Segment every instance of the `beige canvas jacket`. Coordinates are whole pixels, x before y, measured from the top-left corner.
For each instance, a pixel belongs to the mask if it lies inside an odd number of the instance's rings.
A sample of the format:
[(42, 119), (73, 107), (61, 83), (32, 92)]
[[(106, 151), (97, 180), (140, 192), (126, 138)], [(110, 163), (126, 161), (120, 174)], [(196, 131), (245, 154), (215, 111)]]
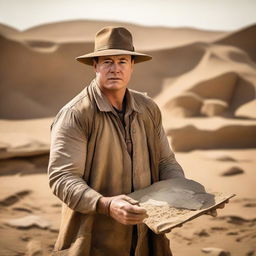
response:
[[(102, 196), (112, 196), (131, 193), (133, 188), (137, 190), (143, 188), (159, 180), (171, 178), (184, 175), (182, 169), (176, 161), (173, 153), (170, 148), (162, 126), (160, 110), (153, 100), (141, 93), (127, 89), (126, 94), (127, 104), (125, 118), (126, 128), (124, 128), (118, 116), (93, 79), (91, 84), (59, 111), (52, 125), (50, 157), (48, 171), (50, 187), (55, 195), (63, 202), (62, 207), (61, 224), (53, 255), (88, 256), (129, 256), (132, 237), (132, 226), (120, 224), (110, 217), (98, 214), (96, 210), (97, 201)], [(163, 235), (156, 235), (143, 224), (139, 224), (138, 229), (138, 240), (136, 250), (136, 256), (158, 255), (156, 256), (171, 255), (168, 239)], [(127, 150), (127, 141), (130, 137), (132, 144), (132, 157)]]

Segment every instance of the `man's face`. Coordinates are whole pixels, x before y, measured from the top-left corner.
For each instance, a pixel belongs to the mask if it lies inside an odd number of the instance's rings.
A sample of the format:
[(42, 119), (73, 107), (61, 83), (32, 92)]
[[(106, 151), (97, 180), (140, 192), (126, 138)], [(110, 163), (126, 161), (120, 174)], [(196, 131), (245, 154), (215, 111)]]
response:
[(130, 55), (116, 55), (114, 56), (104, 56), (98, 57), (98, 62), (94, 62), (94, 67), (96, 74), (96, 79), (99, 85), (103, 92), (105, 91), (109, 93), (111, 91), (125, 90), (130, 79), (133, 69), (134, 61), (132, 60)]

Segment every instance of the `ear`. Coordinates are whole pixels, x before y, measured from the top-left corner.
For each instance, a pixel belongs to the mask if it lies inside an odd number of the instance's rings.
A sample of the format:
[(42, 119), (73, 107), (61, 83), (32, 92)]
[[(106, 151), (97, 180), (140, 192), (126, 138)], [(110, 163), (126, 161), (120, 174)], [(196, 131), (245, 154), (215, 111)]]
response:
[(131, 69), (133, 73), (134, 65), (134, 58), (131, 62)]
[(95, 72), (97, 72), (97, 63), (93, 58), (93, 67)]

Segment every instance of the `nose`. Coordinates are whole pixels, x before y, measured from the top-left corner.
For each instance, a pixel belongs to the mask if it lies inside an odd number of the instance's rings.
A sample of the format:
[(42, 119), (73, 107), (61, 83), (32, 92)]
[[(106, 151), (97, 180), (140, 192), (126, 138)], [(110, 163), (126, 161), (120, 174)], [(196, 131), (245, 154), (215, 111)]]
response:
[(120, 70), (119, 64), (115, 62), (113, 62), (110, 67), (110, 71), (114, 73), (118, 73)]

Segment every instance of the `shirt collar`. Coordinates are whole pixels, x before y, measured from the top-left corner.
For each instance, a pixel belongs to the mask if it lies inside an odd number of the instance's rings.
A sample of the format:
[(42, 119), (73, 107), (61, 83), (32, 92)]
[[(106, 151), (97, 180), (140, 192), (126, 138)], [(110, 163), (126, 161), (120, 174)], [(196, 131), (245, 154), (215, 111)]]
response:
[[(114, 109), (107, 98), (104, 94), (100, 89), (95, 79), (94, 79), (91, 84), (92, 88), (93, 96), (96, 102), (98, 109), (103, 112), (115, 112)], [(129, 111), (141, 112), (139, 107), (134, 98), (132, 94), (127, 87), (126, 92), (126, 111), (129, 112)]]

